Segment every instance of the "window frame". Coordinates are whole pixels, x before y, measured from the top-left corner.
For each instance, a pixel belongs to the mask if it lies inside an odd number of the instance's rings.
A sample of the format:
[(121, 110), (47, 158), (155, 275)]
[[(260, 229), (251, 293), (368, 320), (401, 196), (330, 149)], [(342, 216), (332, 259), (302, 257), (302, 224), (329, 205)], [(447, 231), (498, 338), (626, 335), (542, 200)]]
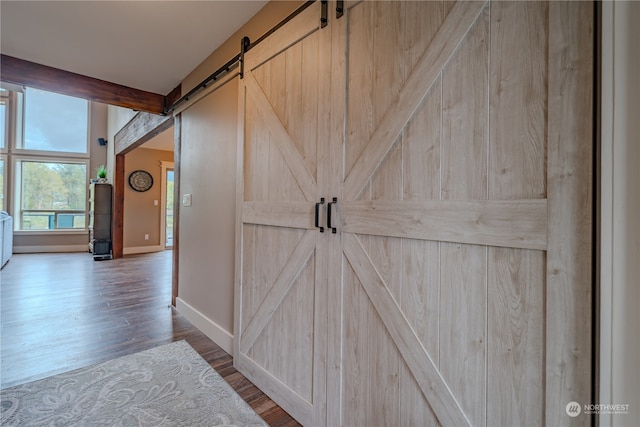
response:
[(8, 156), (3, 151), (0, 155), (0, 161), (3, 165), (2, 172), (2, 188), (0, 188), (1, 192), (2, 206), (0, 206), (0, 211), (4, 211), (9, 212), (8, 202), (9, 198), (7, 191), (8, 173), (7, 174), (8, 166)]
[[(25, 149), (17, 147), (24, 145), (25, 129), (25, 106), (26, 86), (22, 91), (11, 89), (7, 92), (2, 92), (2, 97), (6, 100), (7, 106), (5, 147), (0, 150), (4, 162), (4, 210), (10, 213), (14, 218), (14, 235), (46, 236), (57, 235), (88, 235), (89, 229), (89, 180), (91, 173), (91, 155), (92, 115), (93, 103), (87, 99), (87, 119), (86, 152), (82, 153), (74, 152)], [(55, 229), (21, 230), (22, 216), (22, 202), (21, 198), (22, 192), (21, 168), (20, 163), (25, 161), (48, 163), (84, 164), (86, 189), (84, 205), (85, 223), (84, 228), (70, 229)], [(50, 91), (46, 91), (60, 95), (65, 95)]]
[(0, 92), (1, 102), (5, 105), (4, 130), (4, 146), (0, 146), (0, 159), (3, 163), (2, 175), (3, 174), (1, 193), (2, 199), (2, 206), (0, 210), (10, 212), (10, 194), (8, 193), (9, 171), (10, 170), (8, 153), (11, 145), (11, 127), (12, 118), (14, 117), (13, 110), (15, 102), (12, 100), (16, 97), (9, 91), (4, 90)]
[(87, 184), (84, 201), (85, 201), (85, 224), (84, 228), (70, 229), (71, 228), (59, 229), (49, 229), (27, 230), (20, 229), (22, 221), (22, 177), (20, 176), (22, 172), (21, 163), (26, 162), (51, 163), (80, 164), (85, 164), (85, 182), (88, 183), (90, 174), (90, 158), (82, 159), (71, 159), (65, 156), (48, 156), (50, 157), (16, 155), (11, 158), (13, 191), (13, 203), (14, 235), (32, 235), (41, 234), (45, 235), (62, 234), (87, 234), (89, 225), (89, 216), (88, 197), (89, 189)]
[[(17, 93), (15, 105), (16, 109), (16, 136), (14, 139), (11, 151), (17, 155), (25, 155), (47, 157), (82, 158), (90, 158), (90, 152), (91, 118), (92, 108), (92, 104), (89, 100), (85, 100), (87, 103), (87, 128), (85, 149), (85, 153), (75, 152), (40, 150), (24, 149), (24, 143), (26, 124), (26, 105), (25, 101), (26, 93), (26, 87), (24, 93)], [(49, 91), (44, 91), (64, 96), (69, 96)]]

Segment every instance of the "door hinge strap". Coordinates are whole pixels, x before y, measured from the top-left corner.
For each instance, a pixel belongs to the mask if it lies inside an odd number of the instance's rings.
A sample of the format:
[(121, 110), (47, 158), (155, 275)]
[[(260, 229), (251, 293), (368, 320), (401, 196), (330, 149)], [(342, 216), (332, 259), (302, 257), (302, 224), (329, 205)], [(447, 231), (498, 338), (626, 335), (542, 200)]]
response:
[(251, 44), (249, 37), (246, 36), (241, 39), (241, 48), (239, 60), (239, 78), (243, 80), (244, 74), (244, 57), (246, 52), (250, 46)]
[(338, 19), (343, 16), (344, 12), (344, 1), (342, 0), (338, 0), (336, 4), (336, 19)]
[(321, 28), (323, 28), (327, 26), (328, 22), (328, 0), (322, 0), (321, 3), (321, 20), (320, 18), (321, 24)]

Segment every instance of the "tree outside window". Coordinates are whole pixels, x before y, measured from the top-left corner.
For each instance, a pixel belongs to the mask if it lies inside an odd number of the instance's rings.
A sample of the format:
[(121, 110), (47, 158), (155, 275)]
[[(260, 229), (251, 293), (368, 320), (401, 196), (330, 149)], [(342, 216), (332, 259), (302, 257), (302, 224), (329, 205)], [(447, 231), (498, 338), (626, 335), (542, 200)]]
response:
[(28, 161), (21, 161), (22, 174), (21, 221), (21, 230), (84, 229), (86, 221), (86, 164), (72, 163), (51, 163)]

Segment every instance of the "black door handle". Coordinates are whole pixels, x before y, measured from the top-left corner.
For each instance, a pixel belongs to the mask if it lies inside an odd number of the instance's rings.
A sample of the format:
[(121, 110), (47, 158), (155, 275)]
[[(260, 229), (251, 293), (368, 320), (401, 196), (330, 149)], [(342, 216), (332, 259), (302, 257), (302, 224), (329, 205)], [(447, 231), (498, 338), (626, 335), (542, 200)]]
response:
[(319, 213), (320, 205), (324, 204), (325, 200), (323, 197), (320, 202), (315, 203), (315, 227), (318, 228), (321, 233), (324, 232), (324, 227), (320, 226), (319, 223)]
[(337, 204), (337, 198), (333, 196), (332, 202), (328, 202), (327, 221), (327, 228), (331, 229), (333, 234), (337, 233), (337, 229), (331, 225), (332, 207), (336, 202)]

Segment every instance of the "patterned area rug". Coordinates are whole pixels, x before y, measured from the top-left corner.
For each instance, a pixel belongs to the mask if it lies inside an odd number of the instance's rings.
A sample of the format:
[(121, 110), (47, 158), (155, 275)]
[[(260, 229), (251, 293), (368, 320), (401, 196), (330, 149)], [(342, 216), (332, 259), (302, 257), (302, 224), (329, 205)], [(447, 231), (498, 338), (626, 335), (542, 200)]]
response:
[(1, 410), (0, 425), (5, 426), (201, 426), (263, 426), (267, 425), (240, 397), (222, 377), (183, 340), (96, 365), (25, 384), (1, 390)]

